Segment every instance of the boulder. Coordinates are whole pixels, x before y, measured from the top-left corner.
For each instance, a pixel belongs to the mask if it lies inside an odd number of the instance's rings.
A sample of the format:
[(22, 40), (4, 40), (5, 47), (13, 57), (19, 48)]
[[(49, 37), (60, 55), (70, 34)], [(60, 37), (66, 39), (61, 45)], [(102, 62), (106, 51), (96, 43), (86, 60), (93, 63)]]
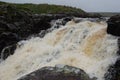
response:
[(111, 34), (115, 36), (120, 36), (120, 15), (117, 15), (113, 16), (107, 21), (108, 25), (107, 32), (109, 34)]
[(54, 67), (44, 67), (27, 75), (22, 77), (23, 78), (17, 79), (20, 80), (97, 80), (94, 78), (95, 79), (90, 79), (90, 77), (82, 70), (78, 68), (66, 65), (58, 65)]
[(0, 34), (0, 49), (1, 53), (0, 56), (2, 59), (6, 59), (9, 55), (13, 54), (14, 51), (16, 47), (16, 43), (20, 40), (18, 36), (17, 35), (17, 34), (9, 32), (4, 32)]

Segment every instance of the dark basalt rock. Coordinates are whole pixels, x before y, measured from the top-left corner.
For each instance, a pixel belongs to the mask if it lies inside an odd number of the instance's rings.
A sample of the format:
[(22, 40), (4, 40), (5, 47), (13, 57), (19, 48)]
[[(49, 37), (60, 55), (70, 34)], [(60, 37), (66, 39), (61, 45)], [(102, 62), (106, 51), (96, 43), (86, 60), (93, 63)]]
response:
[[(18, 36), (14, 33), (6, 32), (4, 32), (0, 34), (0, 49), (1, 53), (0, 57), (3, 59), (7, 58), (9, 55), (13, 54), (15, 48), (15, 44), (20, 40)], [(6, 51), (7, 50), (3, 50), (7, 48), (8, 48), (10, 49)], [(13, 46), (14, 44), (14, 48)], [(4, 51), (5, 51), (5, 52), (4, 53)]]
[(12, 45), (5, 47), (4, 48), (1, 53), (1, 57), (0, 55), (1, 59), (2, 60), (3, 60), (7, 58), (8, 56), (13, 54), (15, 49), (16, 49), (17, 45), (16, 44), (12, 44)]
[(52, 19), (50, 18), (49, 20), (49, 17), (45, 17), (41, 18), (37, 20), (34, 21), (34, 28), (33, 29), (35, 33), (38, 33), (42, 30), (46, 30), (51, 27), (50, 22)]
[(53, 67), (44, 67), (27, 75), (17, 80), (97, 80), (94, 78), (95, 79), (90, 79), (90, 77), (82, 70), (78, 68), (70, 66), (64, 65), (66, 66), (61, 65), (63, 66), (60, 65), (59, 66)]
[(63, 17), (63, 21), (62, 25), (65, 25), (67, 22), (72, 20), (74, 18), (72, 17), (65, 17), (64, 19)]
[[(4, 59), (8, 57), (9, 55), (13, 54), (15, 48), (9, 46), (17, 45), (16, 44), (17, 42), (23, 39), (31, 34), (30, 30), (32, 29), (32, 24), (33, 26), (32, 20), (29, 13), (15, 7), (16, 6), (6, 5), (0, 5), (0, 58), (1, 56), (3, 60)], [(18, 23), (18, 25), (15, 24)]]
[(114, 15), (116, 16), (112, 16), (107, 22), (108, 24), (107, 33), (110, 34), (117, 36), (120, 36), (120, 15)]
[(119, 57), (120, 55), (120, 37), (118, 40), (118, 47), (119, 49), (117, 53)]

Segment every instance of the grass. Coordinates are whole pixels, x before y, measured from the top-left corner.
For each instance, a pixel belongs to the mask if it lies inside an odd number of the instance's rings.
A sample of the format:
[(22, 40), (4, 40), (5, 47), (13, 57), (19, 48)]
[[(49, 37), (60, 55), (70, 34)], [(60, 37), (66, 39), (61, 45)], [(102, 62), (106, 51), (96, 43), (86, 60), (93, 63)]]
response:
[(29, 10), (33, 13), (35, 14), (48, 13), (54, 13), (52, 14), (56, 13), (54, 14), (59, 13), (74, 13), (83, 14), (86, 12), (81, 9), (77, 9), (79, 8), (65, 6), (57, 5), (43, 4), (32, 4), (28, 3), (22, 4), (11, 3), (3, 2), (0, 1), (0, 5), (11, 5), (15, 6), (19, 8), (21, 8), (25, 10)]

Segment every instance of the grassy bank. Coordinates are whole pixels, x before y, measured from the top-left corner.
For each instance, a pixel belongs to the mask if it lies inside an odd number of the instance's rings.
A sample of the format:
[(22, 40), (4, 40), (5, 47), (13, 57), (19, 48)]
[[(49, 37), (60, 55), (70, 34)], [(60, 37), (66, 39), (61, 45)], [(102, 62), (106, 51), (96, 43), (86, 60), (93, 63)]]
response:
[(57, 5), (43, 4), (29, 4), (31, 3), (27, 4), (29, 3), (21, 4), (11, 3), (1, 2), (0, 0), (0, 5), (4, 5), (2, 4), (7, 5), (9, 5), (7, 4), (14, 6), (16, 6), (18, 8), (23, 8), (25, 10), (29, 10), (33, 13), (35, 14), (48, 13), (54, 13), (52, 14), (61, 13), (78, 13), (83, 14), (86, 12), (81, 9), (76, 8), (72, 7)]

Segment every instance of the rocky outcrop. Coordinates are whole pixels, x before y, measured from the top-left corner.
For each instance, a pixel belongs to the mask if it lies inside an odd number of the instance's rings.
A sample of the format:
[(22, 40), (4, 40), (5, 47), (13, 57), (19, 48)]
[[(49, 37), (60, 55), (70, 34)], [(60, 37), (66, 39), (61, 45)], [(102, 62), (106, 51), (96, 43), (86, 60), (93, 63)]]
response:
[(22, 9), (19, 9), (13, 6), (7, 5), (0, 5), (0, 54), (1, 52), (0, 57), (3, 59), (7, 58), (9, 55), (13, 54), (15, 47), (16, 43), (21, 40), (24, 39), (32, 33), (33, 23), (32, 18), (31, 18), (29, 13), (21, 10)]
[(9, 55), (13, 54), (15, 49), (16, 49), (16, 43), (20, 40), (18, 36), (14, 33), (8, 32), (4, 32), (0, 34), (0, 45), (1, 57), (0, 55), (1, 59), (6, 59), (8, 56)]
[[(33, 14), (29, 11), (25, 9), (20, 7), (21, 8), (11, 5), (8, 4), (4, 5), (0, 5), (0, 54), (1, 52), (0, 57), (3, 57), (1, 58), (6, 59), (9, 55), (13, 54), (14, 51), (12, 51), (6, 52), (9, 50), (4, 50), (9, 48), (8, 46), (16, 45), (18, 41), (26, 39), (30, 36), (33, 35), (37, 34), (42, 30), (46, 30), (50, 28), (51, 26), (50, 22), (52, 21), (50, 20), (55, 20), (61, 18), (66, 17), (68, 18), (65, 18), (63, 19), (64, 21), (63, 25), (68, 21), (72, 19), (67, 17), (68, 16), (67, 14)], [(10, 50), (14, 50), (14, 48), (12, 49), (8, 49)], [(6, 51), (5, 53), (3, 52)], [(8, 53), (10, 54), (5, 54)]]
[(58, 65), (54, 67), (44, 67), (27, 75), (17, 80), (97, 80), (94, 78), (95, 79), (90, 79), (90, 77), (82, 70), (78, 68), (66, 65)]
[(107, 33), (110, 34), (117, 36), (120, 36), (120, 15), (114, 15), (116, 16), (112, 16), (107, 22), (108, 24)]

